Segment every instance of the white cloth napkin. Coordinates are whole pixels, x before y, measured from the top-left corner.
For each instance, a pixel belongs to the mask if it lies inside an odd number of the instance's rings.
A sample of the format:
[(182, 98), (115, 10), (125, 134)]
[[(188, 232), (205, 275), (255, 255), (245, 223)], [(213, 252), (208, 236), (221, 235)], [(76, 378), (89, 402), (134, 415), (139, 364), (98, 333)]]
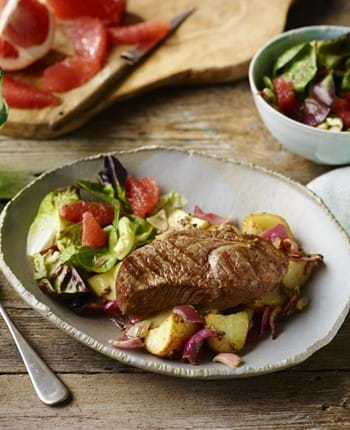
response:
[(350, 167), (346, 167), (344, 168), (336, 169), (313, 180), (306, 186), (309, 188), (321, 197), (325, 203), (333, 213), (345, 230), (350, 234)]

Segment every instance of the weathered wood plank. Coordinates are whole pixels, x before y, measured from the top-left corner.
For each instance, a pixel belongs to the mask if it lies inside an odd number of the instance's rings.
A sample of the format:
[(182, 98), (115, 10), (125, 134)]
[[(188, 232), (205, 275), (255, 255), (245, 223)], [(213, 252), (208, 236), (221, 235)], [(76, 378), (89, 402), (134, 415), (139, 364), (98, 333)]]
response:
[(350, 428), (350, 374), (346, 372), (330, 372), (320, 375), (301, 373), (297, 375), (287, 372), (263, 377), (230, 381), (201, 381), (195, 382), (150, 375), (63, 375), (63, 379), (71, 389), (74, 397), (73, 402), (63, 407), (52, 409), (41, 404), (34, 394), (27, 376), (21, 375), (0, 375), (0, 428), (4, 430), (22, 428), (48, 430), (53, 428), (95, 430), (108, 428), (133, 430), (180, 429), (283, 429), (287, 430), (304, 429), (321, 429), (334, 430)]
[(171, 89), (154, 92), (145, 96), (141, 99), (133, 100), (114, 106), (92, 121), (82, 130), (70, 135), (63, 140), (45, 141), (33, 141), (0, 139), (0, 169), (30, 170), (37, 173), (85, 156), (107, 151), (131, 149), (144, 145), (154, 145), (177, 146), (184, 149), (194, 149), (207, 153), (255, 163), (277, 171), (305, 183), (329, 169), (324, 166), (320, 166), (289, 153), (272, 137), (262, 124), (252, 100), (247, 82), (202, 88)]
[[(65, 373), (99, 373), (132, 372), (136, 370), (104, 356), (81, 344), (60, 331), (49, 322), (38, 315), (35, 311), (26, 309), (9, 309), (10, 314), (22, 332), (47, 362), (56, 372)], [(348, 340), (350, 335), (350, 318), (349, 318), (331, 344), (324, 348), (304, 363), (291, 369), (295, 371), (319, 371), (335, 369), (342, 370), (350, 370), (350, 348)], [(11, 339), (2, 321), (0, 321), (0, 373), (24, 373), (24, 368)]]

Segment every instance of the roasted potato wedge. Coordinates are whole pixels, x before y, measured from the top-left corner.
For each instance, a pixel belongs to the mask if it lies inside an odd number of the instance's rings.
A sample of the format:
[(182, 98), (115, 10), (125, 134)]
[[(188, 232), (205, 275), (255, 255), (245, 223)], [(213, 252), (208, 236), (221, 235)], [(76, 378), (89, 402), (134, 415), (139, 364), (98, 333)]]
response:
[(188, 227), (193, 227), (197, 228), (201, 230), (205, 230), (211, 225), (206, 221), (191, 215), (180, 209), (176, 209), (169, 214), (168, 221), (169, 228), (176, 229), (180, 229)]
[(280, 287), (278, 287), (258, 299), (254, 300), (253, 302), (248, 304), (248, 307), (257, 310), (264, 308), (266, 306), (275, 307), (279, 306), (282, 307), (285, 303), (287, 300), (287, 296)]
[(222, 353), (242, 350), (245, 344), (250, 322), (250, 316), (249, 311), (243, 311), (237, 313), (228, 315), (216, 314), (209, 314), (205, 316), (205, 322), (206, 326), (218, 332), (218, 336), (209, 338), (207, 340), (209, 347), (216, 353)]
[(166, 309), (168, 310), (161, 311), (154, 314), (147, 318), (148, 321), (150, 321), (150, 327), (151, 329), (159, 327), (170, 315), (172, 313), (172, 309)]
[[(145, 349), (152, 354), (161, 357), (170, 357), (181, 350), (186, 340), (190, 338), (194, 333), (200, 329), (201, 324), (189, 323), (184, 322), (179, 316), (171, 311), (169, 311), (167, 317), (163, 319), (164, 315), (158, 316), (158, 321), (161, 321), (159, 325), (149, 331), (145, 339)], [(153, 325), (157, 324), (157, 320), (153, 320)]]
[(96, 294), (98, 296), (108, 301), (112, 301), (116, 299), (116, 289), (115, 287), (117, 274), (120, 267), (120, 263), (107, 272), (95, 275), (89, 278), (87, 282), (91, 288)]
[(298, 291), (306, 282), (310, 276), (317, 264), (317, 262), (313, 262), (299, 261), (290, 260), (289, 263), (288, 270), (282, 281), (284, 286), (289, 289)]
[(251, 214), (244, 217), (242, 224), (242, 232), (248, 234), (252, 234), (257, 235), (277, 225), (277, 224), (281, 224), (285, 226), (288, 232), (289, 237), (292, 239), (294, 238), (293, 234), (288, 224), (284, 218), (278, 215), (267, 213), (257, 213), (255, 214)]

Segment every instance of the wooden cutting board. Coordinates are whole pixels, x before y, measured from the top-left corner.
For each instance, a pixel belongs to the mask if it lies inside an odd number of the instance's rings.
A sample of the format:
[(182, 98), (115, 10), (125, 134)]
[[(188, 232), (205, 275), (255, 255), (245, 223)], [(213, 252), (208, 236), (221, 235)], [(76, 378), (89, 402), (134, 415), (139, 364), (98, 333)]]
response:
[[(218, 82), (235, 80), (246, 76), (250, 60), (258, 48), (272, 37), (283, 30), (288, 10), (293, 0), (199, 0), (129, 0), (128, 9), (128, 20), (170, 18), (188, 8), (195, 6), (197, 10), (173, 35), (145, 61), (130, 73), (127, 79), (122, 82), (116, 80), (121, 62), (119, 55), (126, 47), (113, 48), (103, 69), (99, 74), (82, 87), (60, 95), (63, 101), (61, 106), (37, 110), (29, 110), (11, 109), (8, 122), (1, 132), (6, 135), (38, 139), (58, 136), (80, 127), (95, 115), (111, 104), (142, 93), (153, 88), (168, 85)], [(63, 40), (59, 31), (54, 48), (56, 53), (60, 54), (69, 52), (69, 47)], [(40, 66), (31, 70), (30, 79), (37, 81), (41, 72)], [(94, 100), (93, 107), (86, 108), (88, 100)], [(62, 116), (67, 120), (61, 121)]]

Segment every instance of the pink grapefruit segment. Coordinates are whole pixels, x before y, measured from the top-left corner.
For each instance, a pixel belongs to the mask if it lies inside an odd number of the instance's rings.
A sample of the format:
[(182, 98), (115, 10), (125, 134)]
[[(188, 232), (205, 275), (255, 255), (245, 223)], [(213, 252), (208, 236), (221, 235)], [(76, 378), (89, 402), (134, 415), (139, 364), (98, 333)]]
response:
[(102, 247), (106, 244), (107, 240), (107, 235), (103, 230), (98, 223), (96, 219), (91, 212), (85, 212), (82, 216), (82, 245), (94, 248)]
[(117, 25), (122, 22), (126, 8), (126, 0), (47, 0), (48, 5), (51, 7), (56, 17), (62, 20), (69, 20), (87, 16), (100, 19), (105, 22), (112, 23)]
[(71, 39), (75, 50), (76, 56), (64, 60), (49, 67), (44, 71), (42, 87), (46, 90), (57, 92), (63, 92), (71, 90), (80, 86), (92, 79), (99, 71), (103, 65), (107, 55), (108, 42), (106, 29), (100, 20), (93, 18), (86, 17), (74, 20), (66, 25), (66, 30), (67, 34)]
[(47, 7), (36, 0), (20, 0), (5, 29), (5, 36), (15, 44), (21, 47), (26, 48), (36, 45), (42, 45), (45, 41), (49, 32), (49, 13)]
[(15, 59), (13, 58), (18, 58), (19, 54), (19, 53), (15, 46), (5, 40), (1, 38), (0, 39), (0, 57), (6, 58), (10, 58)]
[(20, 70), (25, 68), (46, 55), (51, 48), (53, 42), (54, 32), (54, 19), (47, 7), (37, 0), (0, 0), (0, 66), (5, 70)]
[(55, 106), (60, 104), (61, 100), (48, 92), (41, 90), (27, 83), (5, 75), (3, 82), (3, 96), (10, 107), (17, 108), (31, 109), (36, 108), (42, 108), (50, 106)]
[(95, 63), (90, 61), (91, 60), (81, 57), (70, 57), (45, 69), (43, 75), (42, 88), (47, 91), (58, 92), (63, 92), (71, 90), (82, 85), (91, 79), (99, 70)]
[(149, 214), (156, 205), (159, 199), (160, 191), (159, 186), (153, 178), (149, 177), (140, 178), (128, 177), (126, 183), (126, 195), (132, 209), (133, 213), (142, 218)]
[(108, 44), (108, 36), (105, 27), (101, 21), (95, 18), (86, 17), (84, 18), (80, 18), (66, 23), (64, 28), (66, 33), (73, 43), (76, 55), (88, 58), (101, 64), (104, 62), (107, 54)]
[(119, 44), (135, 44), (144, 43), (160, 39), (167, 34), (170, 30), (170, 25), (168, 21), (163, 20), (159, 21), (150, 21), (128, 26), (112, 27), (109, 28), (108, 31), (110, 38), (114, 43)]

